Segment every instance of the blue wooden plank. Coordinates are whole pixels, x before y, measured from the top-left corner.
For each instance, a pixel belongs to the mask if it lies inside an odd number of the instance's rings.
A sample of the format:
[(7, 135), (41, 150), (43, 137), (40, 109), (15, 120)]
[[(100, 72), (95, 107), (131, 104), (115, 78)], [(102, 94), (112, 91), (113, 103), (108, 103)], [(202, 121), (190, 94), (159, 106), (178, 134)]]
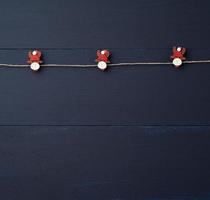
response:
[[(0, 74), (0, 199), (6, 200), (69, 199), (131, 200), (148, 199), (210, 199), (209, 158), (210, 149), (209, 140), (210, 125), (209, 65), (192, 65), (177, 72), (169, 67), (137, 68), (112, 69), (104, 74), (95, 69), (88, 70), (76, 69), (45, 69), (36, 75), (27, 69), (13, 69), (1, 68)], [(99, 2), (95, 0), (85, 2), (80, 0), (74, 1), (63, 0), (43, 1), (39, 0), (33, 1), (20, 0), (16, 2), (9, 0), (0, 2), (1, 23), (0, 42), (0, 62), (24, 63), (28, 49), (41, 48), (46, 53), (44, 58), (46, 62), (65, 63), (91, 63), (95, 57), (95, 49), (104, 47), (109, 48), (115, 52), (112, 57), (114, 62), (146, 60), (167, 60), (173, 44), (180, 44), (190, 48), (188, 55), (190, 59), (202, 59), (209, 58), (209, 1), (205, 0), (199, 3), (192, 0), (185, 1), (173, 0), (164, 1), (140, 0), (114, 2), (110, 1)], [(158, 125), (153, 127), (137, 125)], [(175, 125), (166, 127), (161, 125)], [(187, 127), (179, 125), (193, 125)]]
[(88, 126), (81, 127), (63, 126), (38, 127), (28, 126), (21, 127), (19, 126), (13, 127), (0, 127), (0, 198), (6, 200), (16, 200), (29, 199), (34, 200), (41, 199), (63, 199), (61, 200), (74, 199), (81, 200), (85, 199), (98, 200), (117, 199), (124, 200), (155, 199), (210, 199), (210, 160), (209, 156), (210, 150), (210, 127), (127, 127), (123, 126), (115, 127), (108, 127), (100, 126), (96, 127)]
[[(167, 60), (170, 54), (170, 49), (172, 45), (179, 43), (191, 48), (188, 54), (190, 59), (204, 59), (209, 57), (209, 49), (208, 45), (209, 37), (209, 1), (205, 0), (198, 5), (192, 0), (186, 2), (170, 0), (166, 2), (144, 1), (135, 0), (131, 2), (124, 0), (119, 3), (108, 1), (99, 3), (94, 0), (87, 3), (80, 1), (44, 1), (39, 0), (32, 2), (22, 0), (18, 2), (0, 2), (1, 23), (0, 42), (0, 62), (25, 63), (27, 51), (31, 48), (42, 48), (45, 52), (45, 62), (50, 63), (92, 63), (95, 57), (95, 49), (102, 47), (114, 48), (113, 62), (147, 60)], [(0, 125), (110, 125), (157, 125), (161, 124), (170, 125), (210, 125), (209, 73), (210, 75), (209, 65), (193, 65), (185, 68), (178, 73), (169, 68), (160, 66), (153, 68), (134, 68), (114, 69), (105, 74), (101, 73), (96, 69), (89, 70), (46, 69), (37, 75), (26, 69), (21, 70), (15, 69), (1, 69), (0, 78), (1, 89), (0, 94)]]
[(209, 37), (210, 33), (209, 22), (209, 0), (203, 0), (202, 3), (198, 3), (193, 0), (183, 1), (178, 0), (158, 1), (151, 0), (147, 1), (141, 0), (134, 0), (131, 2), (126, 0), (114, 1), (109, 0), (100, 2), (93, 0), (86, 2), (79, 0), (59, 0), (47, 1), (37, 0), (33, 2), (25, 0), (15, 1), (0, 1), (0, 11), (1, 15), (0, 22), (1, 26), (0, 39), (0, 47), (34, 47), (65, 48), (92, 47), (96, 48), (102, 46), (128, 48), (140, 47), (147, 48), (163, 48), (172, 46), (175, 43), (181, 43), (194, 48), (209, 48)]
[(37, 74), (28, 69), (12, 69), (2, 68), (0, 74), (0, 125), (162, 125), (206, 125), (210, 124), (210, 99), (209, 95), (210, 85), (209, 79), (210, 75), (210, 69), (209, 65), (186, 65), (182, 70), (178, 71), (172, 68), (164, 66), (152, 67), (140, 67), (116, 68), (111, 69), (104, 73), (96, 69), (78, 69), (56, 68), (46, 68)]

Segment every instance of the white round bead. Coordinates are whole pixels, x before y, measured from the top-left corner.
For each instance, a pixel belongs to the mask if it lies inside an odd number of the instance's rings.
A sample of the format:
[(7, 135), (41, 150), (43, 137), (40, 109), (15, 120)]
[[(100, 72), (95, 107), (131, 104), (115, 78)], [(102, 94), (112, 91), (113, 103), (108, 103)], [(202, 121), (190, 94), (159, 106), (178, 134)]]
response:
[(182, 60), (179, 58), (175, 58), (173, 61), (173, 65), (177, 67), (180, 67), (182, 64)]
[(105, 70), (107, 67), (107, 63), (103, 61), (99, 61), (101, 62), (98, 62), (98, 68), (102, 70)]
[(177, 50), (179, 52), (183, 49), (180, 47), (178, 47)]
[(32, 55), (36, 55), (37, 53), (37, 51), (33, 51), (32, 54)]
[(30, 68), (34, 71), (38, 71), (40, 68), (40, 64), (36, 62), (32, 62), (34, 63), (31, 63)]

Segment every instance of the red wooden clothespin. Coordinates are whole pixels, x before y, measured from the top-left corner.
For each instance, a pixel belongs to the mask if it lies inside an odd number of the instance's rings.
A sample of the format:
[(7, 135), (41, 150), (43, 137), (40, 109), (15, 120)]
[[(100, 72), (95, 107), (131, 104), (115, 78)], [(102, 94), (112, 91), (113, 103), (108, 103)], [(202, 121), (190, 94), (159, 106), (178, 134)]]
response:
[(171, 57), (173, 60), (173, 65), (177, 68), (179, 68), (182, 64), (185, 59), (186, 61), (186, 57), (184, 56), (186, 53), (186, 48), (182, 47), (173, 47), (172, 53), (173, 51), (173, 53)]
[(95, 62), (99, 63), (97, 65), (99, 69), (101, 69), (103, 72), (107, 67), (107, 63), (110, 63), (109, 58), (109, 57), (111, 53), (107, 50), (104, 50), (100, 51), (102, 50), (97, 50), (97, 57), (95, 61)]
[(42, 55), (41, 51), (37, 50), (32, 51), (31, 53), (31, 50), (28, 54), (28, 63), (30, 64), (30, 68), (34, 71), (38, 71), (40, 68), (40, 64), (42, 63), (41, 58)]

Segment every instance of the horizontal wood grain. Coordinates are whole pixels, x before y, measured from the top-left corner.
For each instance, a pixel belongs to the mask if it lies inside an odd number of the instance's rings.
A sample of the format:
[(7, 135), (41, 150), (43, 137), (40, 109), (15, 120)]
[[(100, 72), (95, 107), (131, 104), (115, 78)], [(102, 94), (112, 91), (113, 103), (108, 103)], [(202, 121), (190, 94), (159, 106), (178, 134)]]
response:
[(87, 2), (80, 0), (62, 0), (44, 1), (40, 0), (32, 1), (22, 0), (16, 1), (8, 0), (0, 2), (0, 10), (1, 16), (0, 21), (1, 27), (0, 38), (0, 47), (32, 47), (55, 48), (103, 47), (132, 48), (136, 47), (151, 48), (169, 47), (176, 43), (180, 43), (186, 46), (196, 48), (209, 48), (210, 23), (209, 20), (209, 0), (204, 0), (200, 3), (193, 0), (183, 1), (179, 0), (157, 1), (151, 0), (147, 1), (143, 0), (134, 0), (131, 2), (126, 0), (120, 1), (110, 1), (112, 0), (102, 1), (90, 0)]
[(28, 199), (34, 200), (41, 199), (60, 199), (64, 200), (71, 199), (83, 200), (90, 199), (104, 200), (109, 199), (132, 200), (147, 199), (209, 199), (210, 171), (210, 161), (209, 157), (210, 149), (210, 127), (119, 127), (89, 127), (91, 126), (82, 127), (56, 126), (52, 127), (10, 126), (8, 127), (0, 127), (0, 197), (5, 200)]
[[(103, 73), (96, 69), (45, 68), (36, 74), (29, 69), (0, 68), (0, 200), (102, 200), (181, 199), (210, 199), (210, 139), (210, 65), (186, 65), (179, 71), (170, 66), (112, 68)], [(112, 62), (165, 61), (169, 59), (172, 45), (182, 45), (188, 48), (187, 58), (193, 60), (210, 58), (209, 38), (210, 34), (209, 8), (210, 4), (208, 0), (197, 2), (193, 0), (159, 0), (108, 1), (56, 0), (34, 1), (22, 0), (14, 1), (0, 1), (0, 63), (25, 64), (28, 50), (38, 48), (43, 51), (45, 63), (90, 64), (94, 62), (96, 48), (109, 48), (112, 52)]]
[(15, 69), (1, 68), (0, 73), (0, 125), (210, 125), (210, 99), (209, 95), (210, 85), (209, 79), (210, 75), (210, 67), (207, 65), (187, 65), (179, 71), (178, 71), (169, 66), (143, 67), (113, 68), (104, 73), (96, 69), (45, 68), (36, 74), (29, 69)]

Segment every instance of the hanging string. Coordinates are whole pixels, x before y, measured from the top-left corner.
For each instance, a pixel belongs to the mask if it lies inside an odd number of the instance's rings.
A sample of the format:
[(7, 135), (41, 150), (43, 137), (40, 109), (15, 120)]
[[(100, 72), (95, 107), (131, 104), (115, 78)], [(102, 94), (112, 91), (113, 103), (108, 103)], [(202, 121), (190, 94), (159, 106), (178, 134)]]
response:
[[(108, 65), (112, 67), (116, 67), (125, 66), (123, 67), (130, 66), (136, 66), (153, 65), (170, 65), (173, 63), (171, 62), (127, 62), (123, 63), (116, 63), (110, 64)], [(90, 68), (97, 67), (97, 64), (43, 64), (42, 67), (63, 67), (80, 68)], [(14, 64), (4, 63), (0, 63), (0, 67), (23, 68), (29, 67), (31, 65), (25, 64)], [(187, 61), (183, 61), (183, 64), (206, 64), (210, 63), (210, 60), (191, 60)]]
[(205, 63), (203, 64), (207, 63), (205, 64), (210, 63), (210, 60), (196, 60), (194, 61), (185, 61), (182, 63), (189, 64), (197, 64), (202, 63), (200, 64)]

